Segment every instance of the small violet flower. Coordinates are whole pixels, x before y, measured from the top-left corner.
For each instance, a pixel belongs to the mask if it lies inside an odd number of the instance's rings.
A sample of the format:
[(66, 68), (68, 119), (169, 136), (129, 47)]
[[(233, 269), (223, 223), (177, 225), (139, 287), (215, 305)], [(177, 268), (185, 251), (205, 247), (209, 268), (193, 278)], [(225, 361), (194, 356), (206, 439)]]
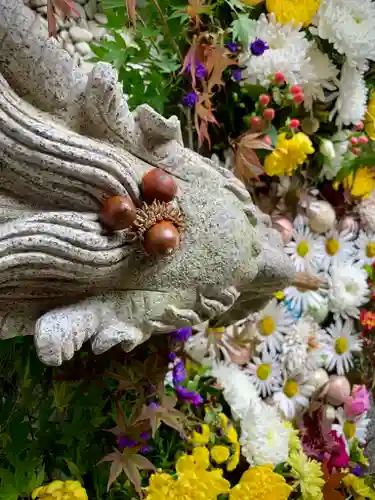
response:
[[(195, 60), (195, 74), (196, 78), (200, 80), (204, 79), (207, 75), (207, 70), (204, 65), (197, 60)], [(186, 67), (186, 71), (189, 73), (191, 73), (191, 63), (189, 63)]]
[(250, 49), (251, 53), (255, 56), (259, 56), (263, 55), (266, 50), (270, 48), (269, 47), (267, 43), (260, 39), (257, 39), (250, 44)]
[(234, 53), (238, 50), (239, 46), (237, 42), (232, 42), (225, 43), (225, 47), (229, 49), (232, 53)]
[[(175, 342), (185, 342), (191, 337), (192, 333), (192, 328), (190, 327), (182, 327), (168, 334)], [(194, 92), (190, 93), (194, 95)], [(170, 358), (172, 362), (173, 360), (172, 359)], [(197, 102), (196, 100), (194, 104)], [(186, 106), (185, 102), (184, 103)]]
[(181, 383), (185, 381), (186, 377), (186, 372), (184, 364), (182, 360), (178, 360), (174, 365), (172, 370), (173, 374), (173, 383), (175, 387), (179, 386)]
[(353, 467), (351, 471), (353, 475), (358, 476), (356, 477), (360, 477), (364, 474), (363, 473), (362, 469), (360, 465), (355, 465), (357, 466)]
[(242, 79), (242, 71), (239, 69), (232, 69), (232, 76), (235, 81), (241, 81)]
[(194, 404), (192, 405), (197, 406), (203, 402), (203, 400), (199, 393), (195, 391), (190, 391), (183, 387), (179, 386), (174, 389), (176, 393), (179, 398), (187, 403)]
[(136, 446), (137, 446), (138, 442), (135, 440), (126, 435), (120, 435), (118, 439), (118, 446), (120, 450), (122, 450), (126, 448), (132, 448)]
[(364, 385), (355, 385), (352, 390), (351, 396), (347, 398), (344, 407), (347, 416), (352, 417), (357, 417), (368, 411), (370, 407), (370, 396), (368, 391)]

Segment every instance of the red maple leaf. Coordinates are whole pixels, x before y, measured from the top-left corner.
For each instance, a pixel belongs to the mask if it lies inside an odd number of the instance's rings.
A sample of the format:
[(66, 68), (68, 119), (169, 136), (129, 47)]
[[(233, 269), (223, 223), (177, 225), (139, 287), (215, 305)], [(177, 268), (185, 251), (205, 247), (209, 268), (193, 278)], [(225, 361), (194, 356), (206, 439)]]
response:
[(56, 29), (56, 9), (60, 10), (66, 18), (70, 18), (72, 15), (74, 13), (79, 16), (79, 12), (75, 6), (76, 0), (47, 0), (47, 16), (49, 36), (56, 37), (57, 34)]

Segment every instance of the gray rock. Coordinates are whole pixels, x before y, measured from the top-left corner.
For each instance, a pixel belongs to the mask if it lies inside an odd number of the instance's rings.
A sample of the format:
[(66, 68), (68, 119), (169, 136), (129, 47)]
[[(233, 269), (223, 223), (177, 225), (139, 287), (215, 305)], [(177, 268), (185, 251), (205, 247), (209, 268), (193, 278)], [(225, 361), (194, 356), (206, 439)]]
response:
[[(131, 114), (114, 70), (108, 63), (96, 63), (88, 75), (77, 63), (78, 52), (72, 57), (57, 46), (56, 40), (48, 39), (34, 30), (35, 14), (19, 0), (0, 0), (0, 110), (2, 118), (0, 140), (0, 270), (0, 339), (33, 333), (38, 354), (43, 362), (55, 366), (70, 358), (90, 339), (94, 353), (101, 353), (120, 343), (124, 351), (130, 351), (153, 335), (169, 332), (181, 326), (196, 325), (210, 319), (218, 326), (230, 324), (262, 306), (274, 292), (291, 284), (294, 278), (294, 267), (283, 252), (279, 234), (270, 228), (270, 220), (254, 206), (244, 185), (230, 172), (183, 146), (180, 125), (176, 117), (165, 119), (147, 105), (140, 106)], [(171, 255), (155, 257), (146, 254), (141, 239), (130, 231), (108, 232), (101, 223), (98, 215), (107, 196), (130, 196), (137, 206), (141, 206), (140, 181), (156, 165), (174, 177), (179, 191), (169, 209), (179, 212), (184, 221), (180, 247)], [(28, 95), (27, 103), (18, 96)]]
[(86, 30), (90, 31), (88, 27), (88, 23), (86, 19), (82, 18), (77, 19), (78, 23), (77, 25), (82, 28)]
[(86, 0), (76, 0), (76, 4), (77, 3), (81, 5), (86, 5), (84, 4), (88, 1)]
[(91, 52), (89, 44), (85, 42), (80, 42), (75, 44), (75, 49), (83, 56), (87, 55)]
[(96, 13), (94, 17), (95, 20), (100, 24), (106, 24), (108, 23), (108, 19), (106, 15), (103, 13)]
[(88, 19), (91, 20), (93, 19), (97, 10), (97, 4), (96, 0), (88, 0), (84, 7)]
[(80, 68), (86, 74), (88, 74), (93, 70), (95, 63), (90, 62), (86, 61), (82, 60), (84, 61), (81, 61)]
[(91, 42), (93, 38), (93, 34), (89, 31), (85, 29), (81, 28), (77, 26), (72, 26), (69, 31), (70, 36), (74, 42)]

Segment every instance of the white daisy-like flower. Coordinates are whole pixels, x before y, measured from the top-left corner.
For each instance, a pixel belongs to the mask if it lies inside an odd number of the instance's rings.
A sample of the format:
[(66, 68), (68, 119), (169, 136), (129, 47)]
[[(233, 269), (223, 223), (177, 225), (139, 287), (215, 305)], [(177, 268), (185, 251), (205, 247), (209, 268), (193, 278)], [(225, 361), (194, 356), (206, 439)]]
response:
[(253, 55), (249, 52), (241, 61), (241, 65), (247, 66), (243, 71), (243, 75), (248, 83), (259, 83), (264, 86), (268, 87), (270, 83), (270, 77), (276, 72), (283, 72), (288, 83), (293, 84), (298, 83), (302, 83), (300, 77), (300, 69), (307, 57), (307, 53), (310, 43), (307, 39), (303, 31), (291, 24), (284, 25), (277, 22), (273, 14), (266, 15), (262, 14), (256, 22), (255, 28), (251, 42), (257, 39), (266, 42), (269, 48), (261, 55)]
[(326, 102), (330, 99), (326, 96), (326, 91), (336, 91), (338, 83), (337, 76), (339, 71), (327, 55), (319, 50), (315, 42), (308, 48), (307, 56), (300, 68), (300, 80), (304, 94), (304, 108), (309, 111), (312, 110), (314, 101)]
[(349, 139), (351, 132), (350, 130), (342, 130), (332, 136), (331, 141), (333, 145), (335, 154), (333, 158), (329, 158), (325, 157), (324, 163), (319, 175), (329, 180), (334, 179), (342, 167), (343, 162), (347, 154), (352, 154), (350, 151), (350, 146)]
[(346, 125), (356, 124), (364, 118), (367, 107), (367, 98), (368, 92), (364, 77), (364, 70), (359, 70), (354, 66), (350, 66), (347, 62), (342, 66), (338, 95), (333, 109), (330, 114), (330, 120), (332, 120), (337, 113), (336, 124), (339, 127)]
[(325, 332), (312, 318), (306, 315), (299, 319), (292, 327), (290, 331), (286, 336), (283, 346), (282, 353), (280, 357), (282, 367), (288, 376), (305, 373), (312, 372), (324, 365), (324, 354)]
[(328, 301), (325, 295), (327, 293), (323, 290), (319, 291), (309, 290), (302, 290), (293, 286), (285, 289), (284, 291), (286, 307), (289, 312), (297, 319), (302, 315), (309, 312), (311, 310), (320, 310), (326, 306)]
[(293, 420), (300, 409), (308, 407), (310, 398), (314, 391), (314, 387), (308, 376), (309, 375), (299, 374), (295, 376), (286, 378), (280, 391), (274, 393), (271, 399), (272, 403), (276, 406), (287, 420)]
[(330, 277), (329, 302), (331, 311), (337, 316), (358, 318), (360, 313), (358, 308), (368, 302), (370, 293), (367, 281), (368, 278), (367, 273), (362, 267), (360, 263), (347, 262), (331, 266)]
[(370, 0), (363, 0), (359, 2), (356, 0), (322, 0), (317, 16), (316, 29), (312, 28), (311, 31), (316, 34), (321, 38), (329, 41), (339, 53), (345, 54), (351, 64), (363, 63), (366, 59), (375, 60), (375, 4)]
[(356, 236), (349, 230), (341, 232), (334, 229), (327, 233), (320, 240), (320, 251), (321, 255), (320, 268), (326, 272), (333, 266), (341, 263), (345, 263), (352, 259), (355, 250), (353, 241)]
[(325, 341), (324, 353), (325, 359), (325, 366), (328, 371), (336, 371), (338, 375), (343, 375), (348, 372), (353, 365), (353, 353), (361, 351), (362, 345), (362, 341), (354, 331), (354, 322), (350, 319), (343, 321), (342, 318), (337, 318), (335, 323), (332, 323), (327, 329), (328, 336), (327, 334)]
[(241, 422), (241, 433), (240, 437), (241, 453), (246, 459), (251, 466), (262, 465), (271, 463), (275, 466), (286, 461), (289, 451), (289, 441), (291, 430), (284, 425), (276, 408), (275, 408), (263, 402), (250, 408), (245, 418)]
[(249, 377), (236, 364), (215, 363), (213, 367), (213, 373), (223, 390), (223, 396), (230, 407), (233, 415), (239, 421), (241, 429), (240, 443), (242, 453), (251, 465), (259, 465), (269, 463), (276, 465), (286, 461), (289, 451), (289, 439), (291, 430), (285, 427), (275, 408), (270, 407), (260, 399)]
[(355, 437), (358, 440), (359, 444), (364, 445), (366, 442), (366, 438), (368, 427), (370, 420), (367, 416), (367, 412), (363, 414), (358, 418), (354, 419), (348, 417), (345, 412), (343, 407), (341, 407), (336, 410), (336, 417), (339, 423), (332, 425), (332, 430), (335, 430), (338, 434), (344, 438), (346, 442), (347, 452), (350, 453), (350, 445)]
[(360, 265), (372, 265), (375, 261), (375, 234), (372, 232), (360, 231), (359, 235), (355, 242), (355, 246), (357, 250), (357, 252), (355, 256), (355, 260), (359, 261)]
[(313, 272), (319, 268), (320, 259), (321, 257), (319, 251), (321, 237), (316, 234), (311, 232), (308, 226), (306, 217), (300, 215), (295, 218), (293, 225), (292, 239), (284, 248), (285, 253), (290, 256), (298, 273), (306, 271)]
[(257, 352), (264, 354), (269, 352), (272, 357), (275, 357), (276, 353), (281, 351), (281, 347), (284, 339), (284, 334), (288, 331), (294, 320), (293, 316), (287, 311), (283, 303), (278, 303), (276, 299), (272, 299), (259, 314), (259, 319), (256, 325), (256, 334), (260, 342), (256, 348)]
[(252, 362), (247, 365), (244, 371), (247, 373), (251, 381), (255, 387), (259, 395), (264, 398), (270, 395), (281, 386), (281, 372), (279, 363), (266, 352), (262, 357), (253, 357)]

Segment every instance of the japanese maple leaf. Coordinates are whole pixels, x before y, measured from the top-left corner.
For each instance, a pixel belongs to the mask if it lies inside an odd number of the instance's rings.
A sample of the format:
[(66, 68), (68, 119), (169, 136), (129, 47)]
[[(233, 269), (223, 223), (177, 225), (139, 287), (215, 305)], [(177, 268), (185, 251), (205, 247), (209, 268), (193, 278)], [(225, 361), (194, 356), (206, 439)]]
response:
[(79, 16), (79, 11), (75, 7), (76, 0), (47, 0), (47, 16), (49, 36), (56, 37), (56, 9), (59, 9), (66, 18), (70, 18), (74, 12), (76, 14)]
[(323, 495), (324, 500), (345, 500), (345, 496), (341, 492), (337, 491), (341, 484), (342, 479), (347, 475), (344, 473), (335, 473), (330, 476), (327, 465), (323, 463), (323, 468), (325, 483), (322, 489)]
[(127, 12), (129, 18), (132, 22), (135, 27), (136, 23), (136, 0), (126, 0), (126, 4)]
[(141, 486), (141, 477), (139, 471), (142, 470), (149, 470), (154, 471), (155, 467), (148, 459), (141, 455), (137, 454), (135, 449), (128, 448), (121, 452), (114, 447), (114, 451), (103, 458), (99, 463), (106, 462), (111, 462), (110, 472), (107, 487), (108, 492), (113, 483), (123, 471), (131, 482), (142, 499), (143, 497)]
[(135, 424), (144, 421), (148, 421), (152, 431), (152, 437), (154, 438), (157, 430), (162, 423), (165, 424), (179, 432), (182, 437), (184, 437), (184, 430), (181, 421), (186, 416), (175, 408), (178, 399), (174, 396), (169, 396), (164, 393), (159, 395), (159, 403), (152, 403), (149, 405), (144, 405), (139, 417), (136, 419)]
[(222, 75), (225, 70), (230, 66), (237, 65), (237, 61), (230, 56), (230, 52), (226, 48), (218, 46), (211, 45), (207, 45), (205, 53), (205, 61), (204, 63), (207, 70), (209, 76), (208, 83), (208, 93), (211, 93), (216, 86), (220, 88), (225, 85), (222, 79)]
[(264, 173), (263, 167), (255, 151), (256, 149), (273, 150), (272, 146), (265, 142), (261, 133), (248, 132), (241, 137), (237, 143), (235, 157), (235, 173), (237, 177), (244, 181), (250, 178), (257, 178)]
[(205, 5), (205, 0), (189, 0), (188, 3), (189, 4), (186, 10), (189, 15), (195, 26), (195, 28), (199, 28), (200, 22), (200, 15), (205, 13), (209, 13), (210, 7), (211, 6)]

